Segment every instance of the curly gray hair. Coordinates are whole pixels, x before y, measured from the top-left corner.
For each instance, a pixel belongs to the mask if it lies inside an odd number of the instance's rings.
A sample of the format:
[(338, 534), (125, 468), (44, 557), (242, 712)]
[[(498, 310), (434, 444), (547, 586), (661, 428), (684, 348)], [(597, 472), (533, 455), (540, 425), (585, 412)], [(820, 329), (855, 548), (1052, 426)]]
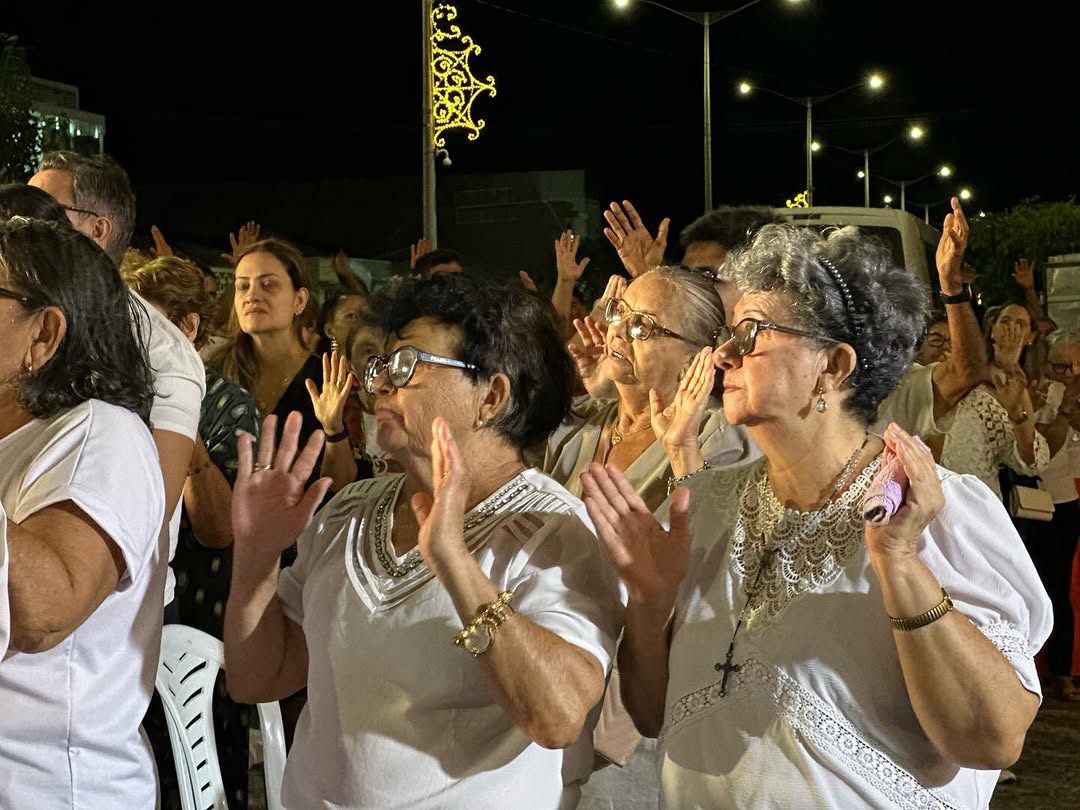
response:
[(834, 342), (847, 343), (855, 349), (859, 364), (846, 382), (850, 390), (843, 407), (867, 426), (876, 420), (879, 406), (911, 366), (926, 323), (929, 298), (927, 287), (907, 270), (895, 266), (886, 247), (875, 238), (862, 235), (856, 227), (835, 228), (823, 234), (811, 228), (776, 224), (763, 226), (749, 247), (735, 255), (728, 263), (732, 277), (742, 293), (785, 293), (791, 325), (823, 336), (822, 347)]

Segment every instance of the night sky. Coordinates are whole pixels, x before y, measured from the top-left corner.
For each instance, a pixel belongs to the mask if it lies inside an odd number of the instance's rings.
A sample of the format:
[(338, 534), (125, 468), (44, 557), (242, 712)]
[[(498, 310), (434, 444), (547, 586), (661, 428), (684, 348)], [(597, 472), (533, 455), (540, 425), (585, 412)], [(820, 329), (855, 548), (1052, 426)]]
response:
[[(894, 144), (874, 158), (872, 174), (911, 179), (946, 161), (957, 169), (956, 182), (926, 181), (909, 192), (909, 200), (939, 199), (964, 184), (977, 194), (970, 208), (996, 210), (1033, 196), (1058, 200), (1076, 192), (1079, 174), (1073, 148), (1078, 120), (1074, 28), (1055, 14), (1034, 11), (1059, 4), (1007, 4), (808, 0), (795, 8), (780, 0), (767, 0), (713, 27), (714, 188), (717, 202), (780, 204), (803, 188), (803, 109), (763, 94), (740, 100), (733, 88), (743, 76), (790, 95), (825, 94), (880, 70), (890, 79), (884, 94), (848, 93), (815, 108), (815, 131), (827, 147), (814, 161), (817, 204), (862, 205), (861, 161), (828, 145), (858, 149), (883, 143), (915, 121), (930, 130), (923, 145)], [(0, 29), (21, 35), (36, 75), (80, 86), (84, 108), (107, 116), (107, 147), (129, 171), (135, 184), (314, 180), (419, 174), (421, 21), (419, 1), (353, 3), (347, 12), (317, 5), (290, 6), (290, 15), (165, 3), (119, 20), (86, 3), (45, 14), (5, 10)], [(602, 200), (631, 198), (650, 222), (670, 214), (676, 229), (701, 212), (701, 26), (639, 2), (628, 12), (616, 12), (608, 0), (459, 0), (459, 23), (484, 48), (473, 69), (497, 77), (498, 97), (477, 102), (488, 127), (475, 144), (450, 135), (454, 173), (543, 169), (586, 169), (590, 196)], [(259, 205), (241, 195), (236, 201), (236, 223)], [(408, 226), (420, 233), (420, 200)], [(875, 182), (871, 198), (878, 204), (887, 187)], [(675, 1), (669, 4), (691, 11), (704, 5)]]

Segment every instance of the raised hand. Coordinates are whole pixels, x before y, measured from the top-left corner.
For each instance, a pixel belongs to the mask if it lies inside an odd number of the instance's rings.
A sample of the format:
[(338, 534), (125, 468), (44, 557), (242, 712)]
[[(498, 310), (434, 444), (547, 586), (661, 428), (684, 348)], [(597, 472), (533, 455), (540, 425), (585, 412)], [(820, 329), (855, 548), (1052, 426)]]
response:
[(622, 208), (617, 202), (611, 202), (610, 209), (603, 212), (608, 225), (604, 230), (604, 234), (615, 248), (626, 270), (635, 278), (661, 264), (666, 250), (668, 230), (670, 225), (670, 218), (665, 218), (660, 222), (655, 239), (644, 225), (637, 211), (629, 201), (623, 200)]
[(667, 450), (699, 448), (698, 433), (705, 410), (712, 392), (715, 376), (715, 367), (712, 362), (712, 349), (707, 347), (697, 353), (691, 363), (670, 403), (665, 404), (657, 389), (650, 389), (650, 409), (652, 425), (657, 438)]
[(253, 221), (248, 221), (239, 228), (237, 234), (229, 233), (229, 238), (231, 253), (224, 253), (220, 255), (235, 266), (239, 260), (239, 255), (244, 249), (258, 241), (260, 237), (261, 229), (259, 225)]
[(302, 424), (302, 415), (292, 411), (286, 420), (280, 447), (275, 451), (276, 415), (267, 416), (263, 422), (257, 460), (253, 465), (252, 437), (245, 433), (238, 439), (238, 469), (232, 497), (231, 520), (235, 544), (276, 556), (291, 545), (308, 525), (332, 482), (331, 478), (321, 478), (305, 490), (306, 483), (317, 463), (324, 439), (322, 431), (314, 431), (302, 451), (297, 454), (298, 441)]
[(161, 231), (156, 225), (151, 225), (151, 235), (154, 243), (153, 254), (158, 257), (175, 256), (174, 251), (165, 239)]
[(1007, 411), (1011, 420), (1016, 423), (1022, 422), (1026, 417), (1033, 417), (1035, 411), (1027, 385), (1026, 379), (1022, 376), (1009, 375), (999, 383), (991, 387), (990, 392)]
[(410, 268), (414, 270), (418, 259), (434, 250), (432, 242), (422, 237), (415, 243), (410, 245)]
[(537, 292), (537, 285), (528, 272), (523, 270), (519, 272), (519, 278), (524, 288), (531, 292)]
[(941, 289), (946, 295), (957, 295), (963, 291), (963, 258), (968, 242), (969, 226), (957, 197), (951, 199), (952, 212), (945, 217), (941, 235), (935, 257)]
[(335, 351), (329, 354), (323, 353), (323, 387), (321, 393), (311, 378), (305, 381), (315, 414), (326, 433), (331, 435), (341, 432), (344, 428), (343, 412), (349, 395), (352, 389), (354, 378), (344, 353)]
[(1012, 275), (1014, 280), (1019, 287), (1024, 290), (1030, 290), (1034, 288), (1034, 264), (1025, 258), (1019, 258), (1015, 264)]
[(431, 570), (438, 575), (455, 556), (468, 553), (464, 541), (464, 521), (470, 484), (466, 470), (448, 424), (444, 418), (438, 417), (433, 421), (431, 446), (433, 494), (418, 493), (411, 499), (411, 506), (420, 526), (418, 543), (421, 554)]
[(579, 280), (590, 260), (587, 256), (578, 263), (577, 259), (577, 252), (580, 246), (579, 240), (572, 231), (566, 229), (554, 243), (557, 270), (559, 282), (574, 285)]
[(690, 545), (690, 537), (687, 516), (689, 505), (689, 491), (682, 487), (675, 491), (670, 500), (670, 530), (665, 531), (622, 473), (611, 464), (606, 468), (594, 462), (582, 477), (586, 507), (600, 538), (607, 550), (632, 602), (653, 604), (665, 615), (673, 607), (679, 586), (686, 575)]
[(889, 561), (914, 559), (917, 555), (920, 535), (927, 526), (938, 514), (944, 506), (944, 498), (933, 455), (921, 440), (909, 434), (892, 422), (884, 434), (885, 444), (895, 452), (908, 478), (909, 484), (902, 504), (886, 525), (876, 526), (866, 525), (864, 537), (870, 556)]
[(594, 304), (591, 317), (596, 323), (604, 323), (604, 313), (607, 302), (612, 299), (621, 299), (625, 294), (628, 284), (625, 277), (614, 275), (609, 277), (604, 293)]
[(595, 397), (604, 381), (600, 373), (600, 368), (606, 352), (605, 335), (595, 320), (588, 315), (584, 320), (574, 319), (573, 325), (580, 339), (580, 346), (577, 341), (571, 341), (566, 347), (577, 365), (578, 372), (587, 391)]

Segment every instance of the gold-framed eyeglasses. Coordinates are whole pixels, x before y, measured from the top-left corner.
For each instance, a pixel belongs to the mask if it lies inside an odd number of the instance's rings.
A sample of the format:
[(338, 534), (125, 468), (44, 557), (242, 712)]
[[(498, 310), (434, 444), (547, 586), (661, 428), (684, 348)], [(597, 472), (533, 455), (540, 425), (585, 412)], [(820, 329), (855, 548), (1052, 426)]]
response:
[(653, 315), (632, 310), (623, 299), (613, 298), (607, 301), (604, 312), (604, 322), (610, 326), (626, 323), (627, 333), (631, 340), (647, 340), (657, 333), (683, 341), (691, 345), (699, 345), (682, 335), (659, 324)]

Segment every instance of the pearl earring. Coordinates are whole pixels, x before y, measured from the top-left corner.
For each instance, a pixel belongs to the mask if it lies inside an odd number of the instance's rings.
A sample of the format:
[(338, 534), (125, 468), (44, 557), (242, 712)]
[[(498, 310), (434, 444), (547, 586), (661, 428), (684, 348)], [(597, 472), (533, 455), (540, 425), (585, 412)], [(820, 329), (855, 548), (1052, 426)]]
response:
[(828, 408), (828, 404), (824, 397), (824, 387), (819, 387), (817, 391), (818, 398), (815, 406), (817, 413), (824, 413)]

